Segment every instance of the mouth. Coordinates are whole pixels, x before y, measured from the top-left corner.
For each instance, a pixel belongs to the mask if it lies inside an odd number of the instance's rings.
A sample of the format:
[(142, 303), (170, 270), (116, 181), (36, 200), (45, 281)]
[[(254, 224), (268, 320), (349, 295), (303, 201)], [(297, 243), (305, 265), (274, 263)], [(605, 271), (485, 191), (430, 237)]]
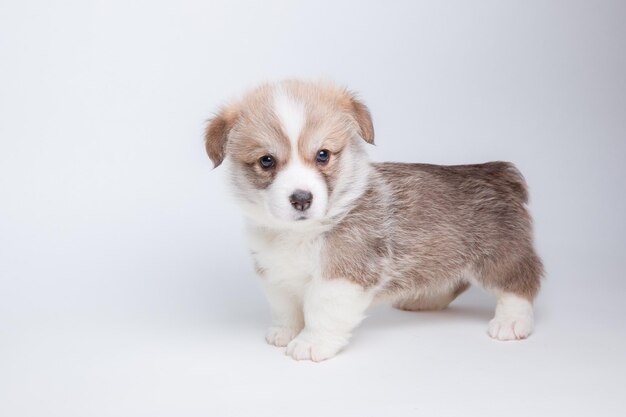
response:
[(309, 218), (306, 216), (302, 215), (300, 216), (299, 216), (294, 220), (299, 221), (306, 220)]

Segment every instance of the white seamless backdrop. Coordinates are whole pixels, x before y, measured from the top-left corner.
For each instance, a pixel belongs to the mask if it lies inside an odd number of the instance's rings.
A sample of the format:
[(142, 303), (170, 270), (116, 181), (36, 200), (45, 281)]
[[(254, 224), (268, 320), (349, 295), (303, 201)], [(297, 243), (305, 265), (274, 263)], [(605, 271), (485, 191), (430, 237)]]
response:
[[(201, 416), (296, 416), (465, 415), (622, 415), (626, 368), (625, 292), (626, 199), (626, 4), (622, 1), (316, 1), (44, 1), (0, 2), (0, 416)], [(247, 255), (239, 213), (227, 194), (222, 169), (213, 170), (201, 142), (206, 119), (225, 102), (264, 80), (328, 77), (357, 91), (373, 112), (377, 146), (369, 148), (372, 159), (447, 164), (508, 160), (517, 164), (530, 185), (537, 244), (549, 272), (537, 304), (535, 335), (520, 343), (497, 343), (484, 333), (495, 302), (474, 288), (441, 313), (410, 314), (383, 307), (372, 311), (348, 348), (335, 359), (321, 364), (297, 363), (262, 341), (269, 316)]]

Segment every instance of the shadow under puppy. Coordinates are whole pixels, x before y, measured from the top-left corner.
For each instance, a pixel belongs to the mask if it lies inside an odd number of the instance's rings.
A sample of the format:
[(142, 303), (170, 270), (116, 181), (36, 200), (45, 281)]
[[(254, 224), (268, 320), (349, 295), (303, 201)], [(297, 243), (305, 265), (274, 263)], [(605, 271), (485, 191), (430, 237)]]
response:
[(228, 156), (229, 181), (245, 217), (252, 256), (271, 308), (273, 322), (265, 337), (270, 344), (287, 347), (287, 353), (296, 359), (319, 361), (330, 358), (346, 345), (350, 336), (372, 302), (388, 301), (405, 310), (443, 309), (473, 282), (498, 297), (495, 316), (489, 324), (489, 336), (503, 341), (528, 337), (533, 327), (533, 299), (538, 293), (543, 266), (533, 247), (531, 218), (525, 206), (528, 196), (525, 181), (513, 164), (502, 162), (456, 166), (369, 162), (363, 143), (374, 143), (374, 132), (369, 110), (353, 94), (330, 83), (291, 80), (260, 86), (224, 108), (210, 121), (206, 133), (206, 151), (216, 167)]

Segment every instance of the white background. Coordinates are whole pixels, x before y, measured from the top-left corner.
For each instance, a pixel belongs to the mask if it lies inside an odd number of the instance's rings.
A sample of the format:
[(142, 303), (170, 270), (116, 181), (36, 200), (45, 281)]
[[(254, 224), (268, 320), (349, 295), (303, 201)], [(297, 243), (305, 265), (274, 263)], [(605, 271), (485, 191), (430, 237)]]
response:
[[(190, 416), (577, 415), (624, 415), (623, 389), (626, 384), (626, 276), (626, 3), (619, 1), (457, 1), (405, 2), (327, 1), (305, 2), (177, 1), (1, 1), (0, 6), (0, 416)], [(334, 359), (321, 364), (295, 362), (262, 340), (270, 318), (245, 249), (240, 215), (225, 190), (222, 170), (212, 170), (201, 141), (205, 120), (224, 102), (262, 81), (292, 77), (315, 78), (328, 77), (359, 92), (373, 113), (378, 145), (370, 148), (373, 159), (451, 164), (509, 160), (517, 164), (530, 184), (537, 244), (549, 272), (537, 304), (535, 334), (525, 342), (503, 343), (490, 340), (485, 333), (495, 302), (475, 288), (440, 313), (403, 313), (386, 307), (373, 309), (347, 349)]]

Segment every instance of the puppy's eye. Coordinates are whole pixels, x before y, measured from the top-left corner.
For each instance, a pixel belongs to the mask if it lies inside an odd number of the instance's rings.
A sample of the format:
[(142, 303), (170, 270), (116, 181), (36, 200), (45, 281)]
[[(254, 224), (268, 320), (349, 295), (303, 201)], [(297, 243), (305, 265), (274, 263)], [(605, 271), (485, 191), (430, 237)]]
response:
[(259, 159), (259, 163), (260, 165), (263, 169), (267, 169), (272, 168), (275, 164), (275, 158), (270, 155), (264, 155)]
[(320, 164), (327, 164), (330, 158), (330, 151), (325, 149), (321, 149), (323, 150), (318, 151), (316, 158), (316, 162)]

